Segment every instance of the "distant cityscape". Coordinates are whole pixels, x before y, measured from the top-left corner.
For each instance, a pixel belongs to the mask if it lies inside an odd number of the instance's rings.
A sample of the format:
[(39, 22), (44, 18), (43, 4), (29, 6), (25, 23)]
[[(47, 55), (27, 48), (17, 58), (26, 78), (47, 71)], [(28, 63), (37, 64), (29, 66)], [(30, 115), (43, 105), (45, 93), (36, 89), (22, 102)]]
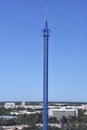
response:
[[(25, 129), (29, 129), (32, 125), (30, 125), (29, 121), (27, 124), (27, 122), (22, 124), (22, 121), (21, 123), (17, 123), (13, 122), (12, 125), (9, 123), (10, 125), (6, 124), (8, 125), (1, 125), (6, 123), (2, 123), (2, 119), (5, 120), (9, 121), (9, 120), (11, 121), (16, 120), (21, 116), (19, 115), (24, 116), (26, 115), (30, 117), (30, 115), (35, 116), (33, 115), (38, 115), (38, 116), (42, 115), (42, 102), (1, 102), (0, 105), (0, 127), (4, 130), (10, 130), (17, 129), (21, 129), (21, 130), (25, 128)], [(68, 103), (61, 102), (63, 103), (57, 102), (49, 102), (48, 107), (48, 111), (49, 119), (54, 120), (55, 118), (55, 121), (53, 121), (49, 122), (49, 126), (51, 127), (55, 127), (59, 129), (60, 129), (67, 127), (66, 124), (64, 127), (64, 122), (62, 120), (63, 117), (67, 119), (71, 118), (69, 117), (74, 117), (78, 119), (79, 115), (79, 111), (83, 111), (84, 112), (83, 115), (84, 116), (87, 118), (86, 115), (87, 117), (87, 103), (78, 103), (70, 102), (72, 103), (66, 102)], [(42, 128), (42, 124), (40, 120), (39, 122), (34, 124), (35, 126), (36, 127)], [(4, 109), (4, 113), (3, 111)], [(23, 118), (22, 116), (21, 118)]]
[[(87, 104), (77, 103), (76, 104), (74, 103), (69, 104), (71, 103), (49, 103), (49, 107), (48, 105), (49, 111), (49, 116), (53, 116), (59, 118), (61, 118), (63, 115), (68, 117), (69, 115), (76, 116), (74, 115), (78, 116), (78, 109), (86, 110), (87, 108)], [(28, 114), (41, 113), (42, 107), (42, 103), (40, 102), (35, 103), (35, 102), (28, 103), (27, 101), (27, 103), (25, 102), (18, 103), (12, 102), (7, 102), (2, 105), (0, 107), (4, 107), (4, 108), (8, 109), (12, 108), (11, 109), (23, 108), (25, 110), (19, 111), (17, 112), (13, 111), (9, 114), (13, 115), (24, 114)], [(26, 110), (29, 108), (33, 110), (33, 112), (30, 112)]]

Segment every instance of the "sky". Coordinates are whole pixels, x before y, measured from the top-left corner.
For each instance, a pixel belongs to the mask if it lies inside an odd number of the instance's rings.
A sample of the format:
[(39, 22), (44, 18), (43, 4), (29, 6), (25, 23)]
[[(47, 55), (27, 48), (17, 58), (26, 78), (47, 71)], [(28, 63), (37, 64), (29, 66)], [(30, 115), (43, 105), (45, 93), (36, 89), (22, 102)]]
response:
[[(0, 3), (0, 101), (43, 101), (43, 33), (45, 17), (45, 8), (46, 0), (1, 0)], [(48, 23), (50, 31), (49, 44), (49, 101), (68, 101), (87, 102), (87, 0), (47, 0), (48, 12), (47, 11), (48, 17)]]

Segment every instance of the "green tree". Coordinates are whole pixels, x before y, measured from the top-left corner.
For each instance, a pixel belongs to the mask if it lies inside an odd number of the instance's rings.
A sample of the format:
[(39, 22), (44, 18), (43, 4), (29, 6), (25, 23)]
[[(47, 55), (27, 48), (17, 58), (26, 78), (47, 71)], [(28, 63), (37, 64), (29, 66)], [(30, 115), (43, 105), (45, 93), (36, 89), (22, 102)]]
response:
[(62, 119), (63, 123), (67, 123), (68, 120), (67, 119), (63, 114)]
[(49, 117), (49, 123), (57, 123), (57, 118), (55, 117)]

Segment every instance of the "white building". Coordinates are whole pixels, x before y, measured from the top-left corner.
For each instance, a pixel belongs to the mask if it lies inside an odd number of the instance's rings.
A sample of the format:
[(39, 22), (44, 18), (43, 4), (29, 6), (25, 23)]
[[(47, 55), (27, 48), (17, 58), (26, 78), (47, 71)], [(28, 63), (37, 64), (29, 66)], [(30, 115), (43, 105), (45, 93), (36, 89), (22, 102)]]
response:
[(24, 108), (25, 108), (25, 102), (21, 102), (21, 107)]
[(78, 116), (78, 109), (49, 109), (49, 116), (56, 117), (57, 118), (61, 118), (63, 116), (67, 117), (72, 116)]
[(82, 104), (81, 106), (82, 110), (87, 110), (87, 104)]
[(15, 108), (16, 107), (15, 103), (5, 103), (4, 108), (8, 109), (11, 108)]

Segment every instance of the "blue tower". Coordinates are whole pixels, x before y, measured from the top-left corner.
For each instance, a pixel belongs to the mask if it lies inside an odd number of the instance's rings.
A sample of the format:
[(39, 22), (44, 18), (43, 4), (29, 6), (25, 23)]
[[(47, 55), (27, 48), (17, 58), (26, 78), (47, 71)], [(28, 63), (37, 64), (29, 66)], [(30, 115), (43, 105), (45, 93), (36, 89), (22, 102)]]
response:
[(43, 63), (44, 61), (43, 70), (43, 125), (42, 130), (48, 130), (48, 47), (49, 33), (48, 25), (48, 21), (46, 19), (45, 24), (45, 28), (43, 30), (44, 44), (44, 59)]

